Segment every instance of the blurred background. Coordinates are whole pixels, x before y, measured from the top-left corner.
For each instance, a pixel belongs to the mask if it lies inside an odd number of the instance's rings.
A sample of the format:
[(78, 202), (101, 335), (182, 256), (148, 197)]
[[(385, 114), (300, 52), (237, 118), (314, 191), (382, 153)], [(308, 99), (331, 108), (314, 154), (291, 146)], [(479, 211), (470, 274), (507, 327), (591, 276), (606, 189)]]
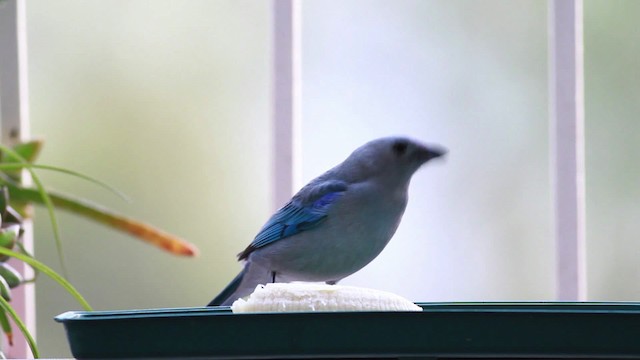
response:
[[(100, 179), (128, 194), (134, 202), (126, 203), (95, 185), (61, 175), (40, 172), (49, 187), (88, 198), (188, 239), (200, 248), (199, 258), (176, 258), (127, 236), (65, 213), (58, 212), (70, 280), (95, 308), (101, 310), (205, 305), (241, 268), (235, 259), (271, 214), (272, 112), (271, 102), (272, 20), (270, 1), (71, 0), (29, 0), (27, 4), (31, 133), (46, 140), (40, 163), (69, 167)], [(302, 175), (304, 183), (344, 159), (356, 146), (381, 135), (403, 134), (450, 148), (449, 157), (420, 171), (413, 179), (407, 211), (397, 234), (379, 258), (343, 283), (392, 291), (416, 301), (507, 300), (552, 300), (554, 296), (554, 252), (549, 157), (547, 67), (547, 2), (542, 0), (349, 0), (337, 1), (303, 0), (302, 5)], [(588, 281), (589, 300), (638, 300), (640, 296), (640, 241), (640, 153), (640, 26), (640, 1), (585, 0), (585, 43)], [(80, 307), (53, 282), (41, 275), (36, 286), (38, 342), (45, 357), (70, 357), (62, 326), (53, 322), (53, 315)], [(36, 257), (60, 271), (47, 213), (38, 210), (35, 225)]]

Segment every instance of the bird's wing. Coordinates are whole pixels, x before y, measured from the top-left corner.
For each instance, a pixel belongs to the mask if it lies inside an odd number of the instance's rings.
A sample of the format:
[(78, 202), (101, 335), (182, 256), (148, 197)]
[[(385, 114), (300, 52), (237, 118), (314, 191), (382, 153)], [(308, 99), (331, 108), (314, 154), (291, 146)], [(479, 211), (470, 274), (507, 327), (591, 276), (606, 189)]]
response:
[(274, 214), (264, 226), (249, 246), (242, 252), (238, 256), (240, 260), (247, 258), (251, 252), (257, 249), (279, 240), (313, 228), (324, 221), (330, 208), (344, 193), (347, 189), (347, 184), (341, 181), (328, 181), (318, 184), (311, 184), (306, 187), (288, 203)]

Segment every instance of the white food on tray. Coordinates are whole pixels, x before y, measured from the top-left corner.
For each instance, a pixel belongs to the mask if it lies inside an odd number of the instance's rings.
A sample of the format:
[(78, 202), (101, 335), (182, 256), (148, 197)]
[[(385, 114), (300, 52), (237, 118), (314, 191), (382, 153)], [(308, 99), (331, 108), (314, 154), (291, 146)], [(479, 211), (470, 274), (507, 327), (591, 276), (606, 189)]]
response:
[(271, 283), (264, 285), (259, 285), (247, 299), (238, 299), (232, 304), (231, 309), (235, 313), (276, 312), (345, 311), (423, 311), (420, 307), (400, 296), (389, 292), (359, 287), (321, 284), (315, 283)]

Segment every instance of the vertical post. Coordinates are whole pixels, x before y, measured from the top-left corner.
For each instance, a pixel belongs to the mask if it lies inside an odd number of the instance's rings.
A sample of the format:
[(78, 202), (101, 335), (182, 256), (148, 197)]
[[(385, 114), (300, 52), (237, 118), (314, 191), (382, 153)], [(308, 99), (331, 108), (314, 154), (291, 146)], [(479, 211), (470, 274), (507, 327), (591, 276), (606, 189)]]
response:
[(585, 210), (584, 149), (584, 100), (583, 65), (583, 0), (549, 0), (550, 88), (550, 103), (552, 142), (553, 149), (552, 155), (553, 186), (555, 194), (555, 231), (557, 255), (557, 279), (556, 288), (558, 300), (586, 300)]
[(273, 175), (274, 183), (273, 194), (274, 207), (277, 208), (283, 205), (288, 201), (300, 182), (299, 149), (300, 87), (300, 3), (296, 0), (273, 0), (273, 42), (273, 98), (274, 152)]
[[(0, 2), (0, 137), (3, 144), (11, 145), (29, 137), (29, 126), (27, 69), (26, 14), (26, 5), (24, 0), (9, 0)], [(32, 284), (25, 284), (12, 291), (12, 305), (26, 324), (31, 333), (35, 335), (35, 290)], [(10, 347), (4, 346), (5, 354), (11, 358), (28, 358), (30, 354), (25, 340), (14, 324), (14, 346)], [(23, 263), (11, 259), (11, 264), (27, 278), (33, 277), (33, 271)], [(31, 251), (33, 247), (32, 230), (31, 224), (27, 222), (23, 239), (25, 247)]]

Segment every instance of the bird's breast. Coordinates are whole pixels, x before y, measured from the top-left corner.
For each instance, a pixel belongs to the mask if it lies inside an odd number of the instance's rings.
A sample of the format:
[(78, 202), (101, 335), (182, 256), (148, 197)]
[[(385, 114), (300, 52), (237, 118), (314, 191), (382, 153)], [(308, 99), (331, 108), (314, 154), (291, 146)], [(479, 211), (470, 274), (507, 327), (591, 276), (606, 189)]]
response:
[(270, 267), (276, 272), (291, 280), (314, 281), (324, 281), (339, 280), (359, 270), (373, 260), (384, 248), (396, 231), (406, 205), (406, 196), (402, 196), (371, 186), (363, 185), (361, 186), (350, 186), (349, 191), (336, 202), (328, 213), (325, 221), (317, 227), (279, 241), (262, 249), (255, 255), (270, 263)]
[(250, 256), (249, 261), (257, 263), (271, 272), (275, 272), (280, 281), (337, 281), (361, 269), (375, 258), (385, 247), (395, 232), (399, 224), (407, 203), (406, 191), (392, 191), (388, 188), (369, 183), (350, 184), (347, 191), (331, 206), (324, 221), (317, 226), (280, 240), (254, 251)]
[(341, 243), (351, 243), (356, 250), (365, 253), (372, 252), (373, 258), (383, 249), (395, 232), (406, 207), (406, 192), (394, 192), (379, 186), (365, 185), (345, 197), (343, 206), (336, 207), (335, 214), (331, 214), (327, 220), (334, 223), (333, 227), (346, 230), (339, 245), (346, 246)]

